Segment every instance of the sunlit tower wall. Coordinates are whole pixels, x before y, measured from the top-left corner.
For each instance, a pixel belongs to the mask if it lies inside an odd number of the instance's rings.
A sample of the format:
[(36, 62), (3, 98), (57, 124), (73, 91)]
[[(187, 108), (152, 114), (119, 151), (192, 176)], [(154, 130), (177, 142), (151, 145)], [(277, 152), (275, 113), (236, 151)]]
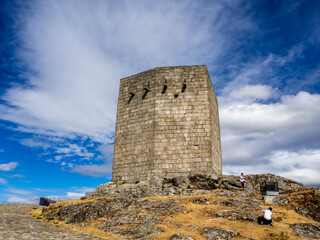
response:
[(160, 178), (199, 174), (222, 174), (221, 148), (220, 131), (217, 99), (207, 69), (205, 65), (190, 66), (159, 67), (121, 79), (120, 83), (115, 136), (112, 181), (132, 183), (139, 181), (151, 181), (156, 178)]

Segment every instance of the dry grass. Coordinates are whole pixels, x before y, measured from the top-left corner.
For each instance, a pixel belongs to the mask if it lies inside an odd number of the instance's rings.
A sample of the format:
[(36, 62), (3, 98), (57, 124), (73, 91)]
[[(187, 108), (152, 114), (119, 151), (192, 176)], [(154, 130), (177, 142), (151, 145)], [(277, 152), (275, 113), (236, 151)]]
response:
[[(163, 223), (156, 225), (164, 231), (162, 234), (153, 235), (152, 238), (167, 240), (172, 235), (176, 233), (180, 233), (198, 240), (206, 239), (202, 234), (201, 229), (205, 227), (216, 227), (234, 230), (240, 234), (234, 239), (240, 239), (251, 238), (259, 240), (272, 239), (305, 239), (303, 238), (299, 238), (290, 227), (289, 225), (295, 223), (310, 223), (315, 222), (300, 215), (291, 209), (290, 205), (284, 206), (272, 206), (273, 210), (274, 226), (263, 226), (259, 225), (255, 222), (233, 221), (226, 219), (218, 219), (210, 217), (215, 213), (233, 209), (232, 208), (212, 204), (217, 200), (226, 198), (220, 197), (214, 197), (211, 191), (211, 193), (194, 196), (181, 196), (149, 197), (144, 199), (156, 201), (168, 201), (179, 200), (181, 205), (185, 207), (185, 210), (173, 216), (164, 216), (160, 217)], [(118, 237), (111, 233), (107, 233), (97, 229), (97, 227), (105, 221), (104, 217), (87, 223), (84, 227), (68, 224), (54, 220), (48, 222), (59, 222), (55, 224), (72, 228), (79, 231), (88, 233), (106, 239), (124, 239), (124, 237)], [(55, 206), (64, 206), (84, 202), (93, 201), (94, 199), (88, 200), (80, 200), (56, 203)], [(207, 197), (209, 200), (209, 204), (197, 204), (192, 202), (199, 197)], [(37, 209), (30, 212), (30, 214), (36, 217), (41, 217), (41, 209)], [(191, 231), (189, 225), (199, 227), (198, 230)], [(137, 211), (137, 215), (145, 213), (141, 211)], [(262, 209), (269, 207), (270, 206), (263, 206)], [(295, 194), (302, 194), (301, 193), (293, 193)]]

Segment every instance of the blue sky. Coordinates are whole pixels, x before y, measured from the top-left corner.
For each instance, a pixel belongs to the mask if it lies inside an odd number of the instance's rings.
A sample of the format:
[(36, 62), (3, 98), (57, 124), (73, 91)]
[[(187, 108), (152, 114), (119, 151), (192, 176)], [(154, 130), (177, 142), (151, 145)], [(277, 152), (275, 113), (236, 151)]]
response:
[(154, 67), (165, 66), (206, 64), (219, 101), (222, 145), (223, 167), (224, 174), (274, 173), (302, 182), (307, 185), (320, 185), (320, 80), (320, 1), (315, 0), (275, 1), (230, 1), (143, 1), (71, 0), (25, 1), (1, 0), (0, 125), (0, 202), (35, 202), (39, 196), (49, 196), (56, 199), (73, 199), (93, 190), (99, 185), (111, 180), (112, 158), (119, 79)]

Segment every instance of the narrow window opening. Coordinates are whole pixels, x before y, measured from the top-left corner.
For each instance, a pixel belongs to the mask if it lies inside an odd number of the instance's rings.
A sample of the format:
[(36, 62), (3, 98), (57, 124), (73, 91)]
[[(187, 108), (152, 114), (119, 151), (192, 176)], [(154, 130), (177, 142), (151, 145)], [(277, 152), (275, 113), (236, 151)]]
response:
[(164, 85), (162, 92), (162, 94), (165, 94), (167, 89), (167, 85)]
[(186, 87), (186, 81), (188, 80), (184, 79), (184, 81), (181, 92), (184, 93), (186, 89), (187, 85)]
[(176, 94), (175, 93), (174, 98), (178, 98), (178, 94)]
[(184, 83), (182, 87), (182, 88), (181, 92), (184, 93), (186, 89), (186, 83)]
[(146, 96), (149, 91), (149, 89), (145, 88), (144, 87), (145, 91), (145, 92), (143, 96), (142, 95), (142, 99), (145, 99)]
[(135, 94), (131, 92), (130, 95), (131, 95), (128, 101), (128, 104), (132, 101), (135, 95)]

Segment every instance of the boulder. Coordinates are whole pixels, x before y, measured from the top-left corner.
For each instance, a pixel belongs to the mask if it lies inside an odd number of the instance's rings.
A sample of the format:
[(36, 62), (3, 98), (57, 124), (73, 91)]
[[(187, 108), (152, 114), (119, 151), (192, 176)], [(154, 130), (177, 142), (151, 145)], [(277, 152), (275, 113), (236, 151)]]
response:
[(237, 233), (235, 231), (221, 228), (213, 227), (206, 227), (202, 229), (203, 233), (203, 235), (207, 237), (210, 240), (226, 240), (233, 239), (234, 235), (235, 237)]
[(299, 197), (299, 205), (294, 208), (297, 213), (310, 219), (320, 222), (320, 200), (319, 196), (316, 196), (314, 192), (310, 192), (308, 193), (301, 194), (297, 195), (302, 197)]
[(300, 236), (305, 238), (314, 239), (319, 239), (320, 237), (320, 223), (298, 223), (296, 224), (291, 224), (290, 227)]
[(209, 204), (209, 198), (205, 197), (199, 197), (201, 198), (197, 198), (191, 201), (194, 203), (199, 204)]
[[(43, 209), (43, 213), (46, 217), (46, 213), (50, 214), (51, 217), (57, 217), (60, 221), (66, 221), (73, 224), (85, 222), (101, 217), (126, 207), (132, 203), (125, 199), (109, 200), (106, 199), (104, 200), (87, 202), (60, 207), (58, 211), (50, 211), (50, 209)], [(55, 216), (52, 214), (56, 214)]]
[(150, 188), (148, 184), (144, 182), (139, 183), (135, 184), (116, 184), (111, 182), (109, 183), (103, 184), (101, 185), (95, 190), (87, 196), (85, 197), (88, 198), (102, 198), (106, 197), (125, 198), (131, 199), (134, 198), (140, 198), (148, 196), (156, 195), (156, 188)]
[(190, 182), (189, 188), (190, 187), (194, 187), (207, 190), (210, 190), (219, 188), (221, 179), (221, 175), (215, 174), (211, 175), (207, 175), (197, 174), (198, 175), (193, 175), (189, 176)]
[(150, 235), (162, 233), (163, 231), (155, 226), (155, 225), (148, 223), (143, 223), (145, 224), (141, 224), (132, 228), (121, 231), (120, 234), (122, 236), (130, 237), (133, 239), (137, 239), (145, 237)]
[(230, 217), (227, 218), (231, 220), (241, 221), (245, 221), (256, 222), (259, 216), (257, 213), (247, 213), (239, 212), (236, 212), (232, 213)]
[(230, 214), (230, 212), (224, 211), (222, 212), (214, 213), (212, 216), (212, 218), (227, 218)]
[(191, 225), (190, 225), (187, 227), (191, 230), (189, 231), (195, 231), (199, 229), (199, 227)]
[(173, 235), (168, 239), (171, 240), (194, 240), (193, 238), (182, 235), (184, 234), (178, 233)]

